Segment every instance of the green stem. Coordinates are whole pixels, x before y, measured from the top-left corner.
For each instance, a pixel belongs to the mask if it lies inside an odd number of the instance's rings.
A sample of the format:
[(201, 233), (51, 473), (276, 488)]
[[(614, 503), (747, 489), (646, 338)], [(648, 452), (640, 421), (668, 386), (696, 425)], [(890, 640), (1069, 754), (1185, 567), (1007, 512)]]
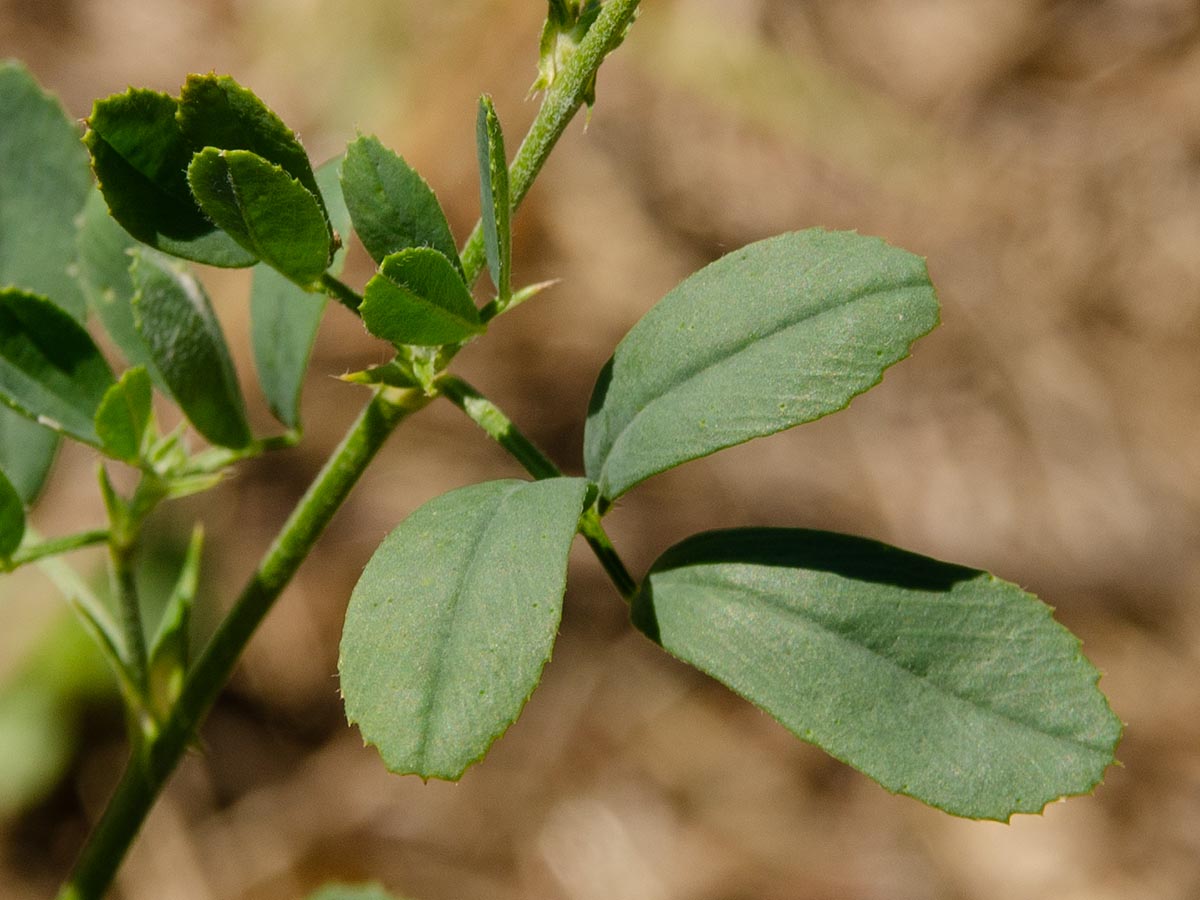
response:
[(130, 761), (113, 796), (89, 838), (71, 876), (60, 891), (59, 900), (100, 900), (162, 787), (190, 743), (198, 727), (226, 683), (244, 647), (385, 440), (404, 418), (430, 402), (419, 392), (384, 391), (373, 398), (287, 520), (255, 572), (186, 679), (181, 696), (157, 733), (148, 739)]
[(64, 554), (79, 549), (107, 542), (109, 538), (109, 531), (105, 529), (96, 529), (75, 534), (46, 540), (23, 547), (14, 554), (6, 569), (10, 571), (20, 566), (49, 557)]
[(586, 510), (580, 520), (579, 530), (595, 554), (621, 596), (629, 603), (638, 591), (638, 585), (628, 571), (602, 525), (599, 514), (594, 507)]
[[(559, 477), (563, 474), (555, 464), (526, 437), (498, 407), (465, 381), (447, 373), (435, 382), (438, 390), (508, 452), (537, 480)], [(594, 508), (590, 508), (580, 517), (579, 530), (592, 549), (622, 597), (629, 601), (637, 591), (637, 584), (628, 571), (603, 527), (599, 516)]]
[[(589, 86), (605, 57), (619, 45), (637, 12), (640, 0), (608, 0), (583, 40), (547, 90), (538, 113), (515, 156), (509, 172), (511, 202), (514, 212), (529, 190), (554, 146), (583, 102)], [(469, 284), (476, 279), (487, 261), (481, 223), (477, 223), (460, 254)]]
[(363, 297), (338, 278), (326, 272), (320, 276), (319, 283), (326, 293), (341, 303), (352, 312), (358, 316)]
[(563, 472), (524, 435), (498, 407), (469, 384), (456, 376), (444, 374), (436, 382), (437, 389), (511, 455), (536, 479), (559, 477)]
[(115, 591), (117, 597), (125, 649), (127, 671), (143, 699), (149, 695), (149, 667), (147, 646), (133, 566), (134, 546), (110, 540), (110, 553)]

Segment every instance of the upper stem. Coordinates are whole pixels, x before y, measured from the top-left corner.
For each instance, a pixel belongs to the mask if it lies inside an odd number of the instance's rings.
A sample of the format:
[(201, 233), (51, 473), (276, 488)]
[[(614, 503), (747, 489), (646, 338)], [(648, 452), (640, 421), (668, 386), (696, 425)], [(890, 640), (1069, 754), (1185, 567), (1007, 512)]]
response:
[(562, 473), (557, 466), (530, 441), (493, 402), (485, 397), (469, 384), (456, 376), (444, 373), (436, 382), (437, 389), (477, 424), (502, 447), (507, 451), (536, 479), (559, 477)]
[[(584, 101), (589, 85), (605, 57), (620, 43), (637, 12), (641, 0), (609, 0), (603, 6), (601, 12), (564, 68), (558, 72), (553, 83), (546, 91), (538, 115), (519, 148), (509, 170), (510, 196), (513, 209), (517, 208), (529, 190), (554, 146)], [(460, 255), (468, 283), (472, 283), (485, 266), (486, 256), (481, 223), (477, 223), (465, 244)]]

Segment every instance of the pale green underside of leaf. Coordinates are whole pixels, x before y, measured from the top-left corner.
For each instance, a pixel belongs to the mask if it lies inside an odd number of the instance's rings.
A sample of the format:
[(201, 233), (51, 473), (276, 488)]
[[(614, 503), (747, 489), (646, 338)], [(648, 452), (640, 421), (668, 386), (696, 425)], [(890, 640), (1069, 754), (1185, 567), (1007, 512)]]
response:
[(106, 391), (115, 381), (99, 350), (80, 324), (44, 297), (4, 287), (0, 292), (0, 399), (19, 412), (47, 427), (93, 445), (99, 443), (92, 421)]
[[(18, 62), (0, 62), (0, 199), (0, 286), (17, 286), (48, 297), (76, 318), (83, 319), (84, 301), (68, 269), (74, 257), (73, 242), (74, 222), (90, 186), (86, 152), (79, 141), (79, 132), (56, 99), (44, 93), (29, 72)], [(0, 407), (0, 467), (26, 503), (33, 502), (46, 478), (58, 443), (58, 435), (7, 408)]]
[(807, 530), (749, 529), (699, 535), (671, 549), (655, 565), (634, 602), (634, 623), (674, 655), (713, 676), (775, 717), (789, 730), (872, 777), (890, 791), (906, 794), (958, 816), (1006, 821), (1013, 813), (1037, 813), (1053, 799), (1092, 791), (1110, 764), (1122, 729), (1096, 685), (1100, 673), (1083, 657), (1079, 641), (1052, 618), (1050, 608), (1020, 589), (983, 572), (939, 562), (861, 538)]
[(884, 369), (908, 355), (911, 343), (937, 325), (939, 308), (922, 259), (878, 240), (850, 233), (811, 230), (778, 236), (737, 250), (694, 274), (665, 296), (624, 338), (596, 383), (585, 432), (585, 466), (605, 498), (614, 499), (646, 477), (717, 450), (820, 418), (845, 407), (853, 397), (880, 382)]
[(301, 286), (310, 286), (324, 272), (330, 261), (332, 246), (328, 222), (316, 196), (281, 167), (245, 150), (220, 150), (210, 147), (196, 154), (188, 169), (189, 184), (204, 213), (247, 251)]
[(568, 553), (587, 488), (584, 479), (562, 479), (533, 482), (498, 481), (475, 485), (446, 494), (422, 506), (386, 538), (368, 564), (351, 597), (341, 644), (341, 682), (348, 720), (359, 725), (365, 740), (377, 747), (390, 771), (456, 780), (518, 716), (549, 658), (560, 619)]
[(398, 345), (436, 346), (460, 342), (485, 331), (469, 290), (451, 263), (439, 251), (423, 247), (407, 249), (386, 257), (380, 267), (380, 272), (368, 282), (360, 310), (364, 325), (371, 334)]
[(47, 297), (79, 320), (84, 314), (83, 296), (68, 270), (74, 258), (74, 222), (88, 194), (90, 183), (86, 152), (80, 143), (80, 133), (56, 99), (43, 92), (29, 73), (19, 64), (0, 61), (0, 259), (0, 286), (16, 286)]
[(136, 324), (148, 351), (176, 401), (195, 429), (214, 444), (235, 448), (244, 447), (251, 439), (237, 377), (222, 333), (207, 296), (197, 280), (167, 259), (148, 250), (135, 251), (131, 275), (137, 291), (133, 304)]
[(341, 180), (346, 202), (353, 219), (355, 230), (367, 251), (377, 264), (393, 253), (412, 247), (430, 247), (442, 253), (462, 275), (462, 268), (454, 238), (436, 196), (424, 179), (399, 156), (371, 136), (361, 136), (348, 145), (341, 171)]
[(167, 392), (166, 385), (154, 365), (134, 321), (132, 302), (135, 290), (129, 271), (132, 260), (129, 251), (140, 245), (124, 228), (111, 217), (103, 197), (98, 190), (93, 190), (84, 208), (76, 240), (79, 280), (89, 306), (125, 360), (132, 366), (142, 366), (150, 373), (152, 380)]
[[(273, 414), (286, 426), (294, 428), (300, 425), (300, 395), (311, 352), (328, 299), (322, 294), (307, 292), (268, 266), (261, 264), (255, 267), (251, 297), (251, 330), (254, 359), (259, 381)], [(317, 186), (324, 196), (332, 225), (341, 237), (343, 246), (335, 253), (329, 272), (339, 276), (344, 265), (351, 222), (341, 191), (338, 171), (342, 160), (338, 157), (324, 164), (316, 172)]]

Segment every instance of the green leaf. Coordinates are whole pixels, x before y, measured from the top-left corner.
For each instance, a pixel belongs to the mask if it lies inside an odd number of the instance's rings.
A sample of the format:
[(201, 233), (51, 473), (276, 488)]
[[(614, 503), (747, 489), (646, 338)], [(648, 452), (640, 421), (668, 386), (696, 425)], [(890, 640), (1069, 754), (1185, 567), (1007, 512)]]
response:
[(131, 276), (137, 290), (133, 303), (136, 324), (150, 354), (179, 406), (197, 430), (212, 443), (237, 449), (247, 445), (251, 438), (236, 374), (223, 337), (207, 296), (196, 279), (161, 256), (148, 251), (134, 251)]
[(328, 267), (333, 249), (328, 222), (316, 196), (282, 168), (249, 151), (239, 150), (220, 150), (210, 147), (196, 154), (188, 168), (188, 180), (194, 194), (206, 215), (249, 252), (303, 287), (311, 286)]
[(396, 344), (435, 346), (461, 342), (485, 330), (469, 290), (449, 261), (439, 251), (429, 248), (411, 248), (391, 255), (384, 259), (379, 272), (367, 283), (360, 311), (365, 326), (371, 334)]
[(24, 536), (26, 524), (24, 503), (21, 496), (3, 472), (0, 472), (0, 559), (8, 560), (20, 545)]
[(1051, 609), (1024, 591), (989, 574), (929, 559), (862, 538), (806, 530), (748, 529), (698, 535), (669, 550), (655, 563), (633, 606), (635, 624), (674, 655), (708, 673), (771, 714), (793, 733), (862, 771), (893, 792), (905, 794), (959, 816), (1006, 821), (1015, 812), (1038, 812), (1053, 799), (1093, 791), (1112, 759), (1122, 727), (1095, 686), (1100, 673), (1083, 657), (1078, 639), (1051, 618)]
[(485, 95), (480, 100), (476, 130), (481, 196), (481, 220), (489, 271), (493, 282), (497, 289), (499, 302), (503, 307), (511, 299), (511, 205), (506, 154), (502, 130), (492, 99)]
[(358, 724), (366, 741), (377, 747), (390, 771), (456, 780), (516, 718), (537, 683), (551, 651), (559, 623), (569, 547), (576, 530), (586, 488), (584, 479), (552, 479), (533, 483), (508, 480), (475, 485), (446, 494), (422, 506), (386, 538), (371, 559), (353, 593), (347, 614), (340, 654), (341, 685), (349, 721)]
[(47, 427), (94, 446), (100, 443), (92, 423), (106, 391), (114, 382), (113, 375), (100, 352), (86, 331), (68, 314), (43, 297), (12, 288), (2, 288), (0, 292), (0, 399), (19, 412)]
[(186, 173), (195, 149), (183, 134), (176, 119), (178, 104), (174, 98), (154, 91), (131, 88), (124, 93), (95, 102), (84, 142), (92, 156), (92, 166), (112, 216), (135, 238), (166, 253), (215, 266), (240, 267), (251, 265), (257, 260), (205, 218), (189, 190)]
[(74, 221), (88, 195), (90, 184), (86, 153), (79, 142), (79, 130), (56, 99), (44, 93), (26, 69), (15, 62), (0, 62), (0, 191), (0, 285), (16, 286), (49, 298), (77, 319), (84, 318), (84, 300), (68, 268), (74, 258)]
[[(251, 329), (254, 358), (259, 381), (273, 414), (287, 427), (296, 428), (300, 423), (300, 399), (302, 384), (318, 329), (327, 301), (325, 295), (307, 292), (265, 265), (255, 267), (251, 297)], [(328, 161), (316, 171), (317, 184), (325, 197), (332, 224), (339, 234), (348, 235), (351, 228), (349, 213), (342, 197), (339, 175), (341, 159)], [(329, 270), (335, 276), (341, 274), (347, 252), (344, 244), (335, 254)]]
[(585, 469), (610, 501), (651, 475), (717, 450), (814, 420), (846, 407), (852, 398), (880, 382), (884, 369), (908, 355), (911, 344), (938, 324), (938, 307), (923, 259), (874, 238), (817, 229), (778, 236), (737, 250), (692, 275), (663, 298), (624, 338), (600, 376), (591, 401), (585, 436)]
[(308, 900), (402, 900), (402, 898), (396, 897), (389, 893), (377, 884), (356, 885), (334, 884), (327, 884), (309, 896)]
[(203, 527), (196, 525), (177, 582), (164, 608), (156, 634), (150, 646), (149, 669), (151, 696), (157, 710), (162, 714), (168, 714), (181, 692), (189, 661), (190, 627), (191, 614), (197, 589), (203, 543)]
[(136, 463), (141, 459), (151, 419), (152, 407), (152, 384), (148, 372), (142, 367), (135, 367), (125, 372), (116, 384), (108, 389), (96, 413), (94, 426), (103, 451), (109, 455), (127, 462)]
[(133, 315), (132, 302), (135, 290), (129, 271), (132, 261), (129, 251), (140, 245), (111, 216), (102, 195), (94, 189), (84, 207), (76, 242), (79, 280), (89, 307), (93, 311), (124, 358), (130, 365), (144, 367), (150, 374), (153, 381), (165, 389), (165, 384), (154, 366), (145, 344), (137, 330)]
[(182, 89), (177, 116), (180, 129), (195, 149), (211, 147), (229, 151), (240, 150), (248, 151), (280, 167), (307, 189), (317, 200), (324, 216), (320, 189), (306, 152), (294, 132), (251, 91), (238, 84), (233, 78), (210, 73), (206, 75), (189, 75)]
[(41, 490), (55, 457), (59, 441), (57, 433), (34, 422), (6, 406), (0, 405), (0, 469), (9, 479), (27, 506), (31, 505)]
[(412, 247), (430, 247), (441, 252), (461, 275), (463, 270), (452, 233), (435, 195), (424, 179), (399, 156), (385, 147), (375, 137), (361, 136), (348, 145), (341, 172), (341, 180), (345, 198), (356, 232), (369, 254), (378, 264), (393, 253)]

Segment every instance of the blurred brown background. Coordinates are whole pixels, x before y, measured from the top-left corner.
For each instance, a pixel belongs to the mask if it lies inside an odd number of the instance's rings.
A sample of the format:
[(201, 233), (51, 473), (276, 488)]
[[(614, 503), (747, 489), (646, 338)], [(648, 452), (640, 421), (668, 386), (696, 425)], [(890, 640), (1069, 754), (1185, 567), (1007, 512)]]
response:
[[(581, 424), (593, 377), (627, 327), (679, 278), (731, 248), (777, 232), (820, 224), (878, 234), (927, 256), (943, 302), (943, 325), (848, 412), (659, 476), (630, 495), (611, 517), (614, 538), (638, 576), (664, 547), (698, 529), (756, 523), (845, 529), (993, 571), (1045, 597), (1105, 674), (1102, 684), (1129, 730), (1099, 792), (1004, 825), (956, 820), (880, 789), (630, 632), (622, 605), (587, 552), (577, 552), (556, 656), (520, 721), (457, 786), (389, 776), (342, 718), (334, 675), (341, 618), (351, 585), (379, 539), (420, 503), (455, 486), (519, 471), (450, 407), (437, 406), (398, 432), (276, 609), (139, 841), (117, 883), (122, 900), (293, 900), (327, 879), (376, 880), (420, 900), (957, 900), (997, 898), (1192, 898), (1200, 896), (1200, 289), (1200, 5), (1192, 0), (649, 0), (627, 43), (604, 68), (592, 123), (572, 126), (517, 219), (517, 278), (563, 283), (502, 321), (458, 365), (568, 470), (580, 470)], [(0, 56), (17, 56), (80, 117), (93, 99), (138, 84), (174, 92), (188, 71), (228, 71), (257, 91), (299, 132), (317, 162), (337, 153), (357, 129), (378, 134), (427, 176), (461, 238), (478, 215), (473, 146), (474, 98), (493, 92), (512, 147), (537, 108), (527, 100), (544, 4), (535, 0), (155, 0), (0, 0)], [(200, 629), (210, 626), (363, 399), (331, 376), (384, 358), (351, 317), (331, 308), (305, 395), (305, 445), (244, 468), (219, 491), (166, 509), (154, 541), (169, 558), (199, 515), (210, 534)], [(0, 758), (55, 764), (38, 790), (13, 793), (0, 818), (0, 895), (9, 900), (50, 897), (123, 761), (120, 714), (105, 693), (73, 686), (41, 740), (0, 740)], [(58, 666), (61, 604), (36, 575), (6, 580), (0, 600), (0, 691), (37, 665)], [(67, 449), (34, 521), (54, 533), (100, 521), (90, 457)], [(243, 276), (207, 273), (262, 431), (272, 426), (252, 383)], [(346, 277), (360, 285), (369, 274), (361, 251)]]

